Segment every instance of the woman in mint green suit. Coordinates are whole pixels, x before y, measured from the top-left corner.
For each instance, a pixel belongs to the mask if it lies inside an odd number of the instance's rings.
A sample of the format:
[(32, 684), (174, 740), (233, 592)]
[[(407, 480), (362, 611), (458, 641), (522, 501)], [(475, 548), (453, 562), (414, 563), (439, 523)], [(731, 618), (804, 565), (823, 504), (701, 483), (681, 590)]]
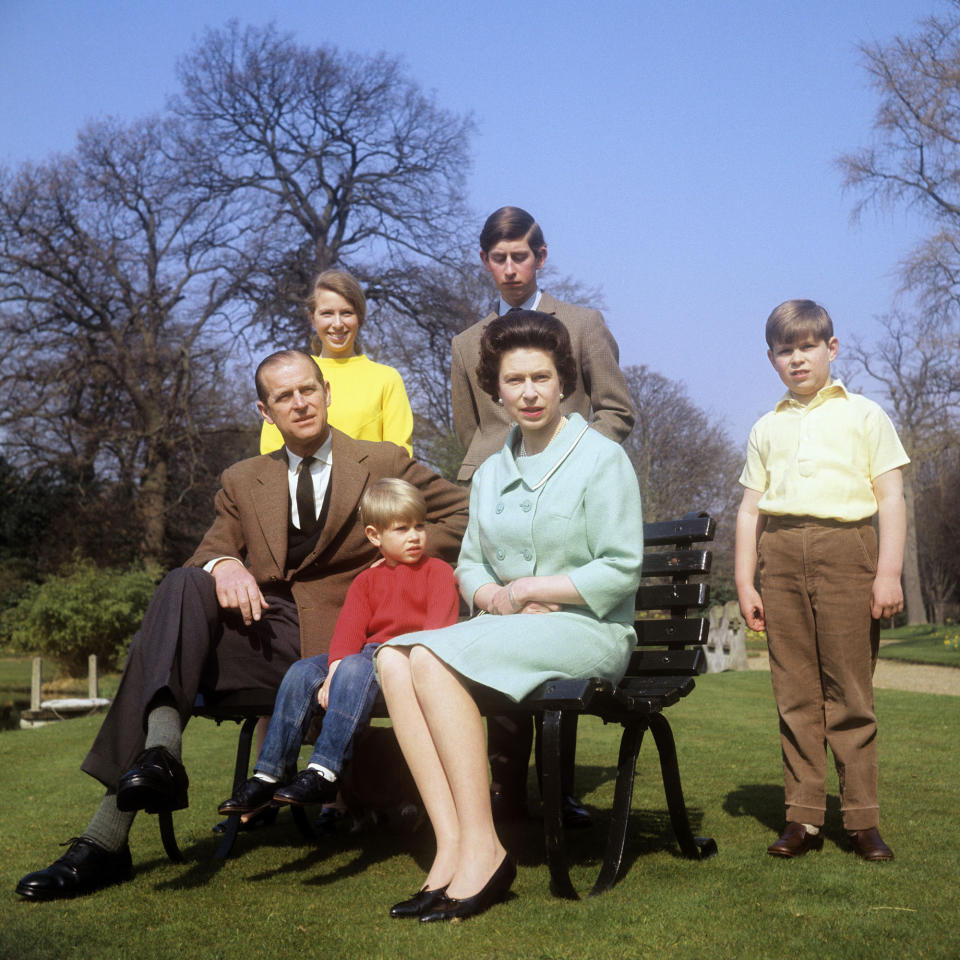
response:
[(377, 655), (380, 680), (398, 739), (437, 835), (437, 853), (422, 890), (390, 911), (395, 916), (420, 916), (420, 922), (467, 917), (486, 909), (505, 895), (516, 873), (496, 834), (491, 816), (483, 724), (468, 687), (479, 683), (519, 700), (551, 679), (597, 676), (616, 682), (624, 675), (634, 643), (633, 613), (642, 559), (642, 522), (639, 489), (634, 471), (622, 448), (590, 428), (579, 414), (561, 415), (559, 402), (576, 381), (568, 334), (555, 318), (532, 311), (515, 311), (490, 323), (483, 335), (478, 379), (516, 423), (503, 449), (483, 463), (473, 478), (469, 521), (456, 573), (462, 594), (477, 617), (451, 627), (401, 636), (383, 645)]

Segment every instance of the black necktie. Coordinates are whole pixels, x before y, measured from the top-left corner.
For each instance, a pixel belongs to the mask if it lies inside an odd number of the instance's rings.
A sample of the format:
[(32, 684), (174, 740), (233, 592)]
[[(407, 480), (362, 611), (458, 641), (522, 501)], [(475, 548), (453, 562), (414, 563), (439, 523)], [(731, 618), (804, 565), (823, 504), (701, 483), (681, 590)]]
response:
[(302, 460), (297, 484), (296, 499), (301, 533), (308, 536), (313, 530), (316, 524), (316, 511), (313, 481), (310, 471), (310, 466), (314, 461), (315, 457), (307, 457)]

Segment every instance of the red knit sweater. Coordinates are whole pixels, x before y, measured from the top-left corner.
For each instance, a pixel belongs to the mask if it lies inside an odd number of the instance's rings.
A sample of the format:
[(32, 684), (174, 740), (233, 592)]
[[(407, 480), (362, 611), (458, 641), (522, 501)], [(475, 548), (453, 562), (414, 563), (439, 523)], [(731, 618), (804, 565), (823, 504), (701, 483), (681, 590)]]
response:
[(358, 652), (368, 643), (380, 643), (406, 633), (449, 626), (457, 621), (459, 607), (459, 596), (452, 568), (439, 558), (427, 557), (414, 564), (381, 565), (361, 572), (352, 582), (339, 615), (329, 651), (329, 663)]

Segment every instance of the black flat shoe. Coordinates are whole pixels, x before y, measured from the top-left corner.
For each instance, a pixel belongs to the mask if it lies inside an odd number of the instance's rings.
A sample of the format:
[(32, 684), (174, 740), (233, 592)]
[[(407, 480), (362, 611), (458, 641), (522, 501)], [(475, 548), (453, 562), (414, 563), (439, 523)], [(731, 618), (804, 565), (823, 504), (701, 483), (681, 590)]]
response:
[(81, 837), (68, 841), (70, 846), (67, 852), (47, 868), (24, 876), (17, 884), (16, 893), (27, 900), (46, 901), (75, 897), (130, 880), (133, 875), (130, 851), (126, 844), (116, 852), (109, 851), (87, 838)]
[(334, 801), (339, 791), (339, 783), (335, 781), (329, 781), (315, 770), (309, 768), (299, 773), (288, 785), (275, 790), (273, 797), (274, 802), (280, 804), (289, 804), (301, 806)]
[(390, 908), (390, 916), (396, 918), (410, 918), (420, 916), (444, 899), (445, 887), (430, 890), (422, 889), (410, 899), (399, 902)]
[(228, 816), (232, 814), (258, 814), (263, 810), (272, 806), (273, 796), (280, 784), (268, 782), (255, 776), (244, 781), (231, 797), (220, 804), (217, 811), (221, 816)]
[(444, 894), (436, 906), (422, 913), (419, 922), (426, 923), (438, 921), (461, 920), (478, 915), (503, 899), (506, 895), (516, 876), (516, 866), (506, 854), (503, 860), (486, 884), (478, 893), (468, 898), (460, 899), (449, 898)]
[(116, 797), (117, 809), (126, 812), (144, 810), (148, 813), (179, 810), (188, 807), (188, 777), (182, 764), (164, 746), (146, 749), (137, 759), (136, 765), (120, 778)]

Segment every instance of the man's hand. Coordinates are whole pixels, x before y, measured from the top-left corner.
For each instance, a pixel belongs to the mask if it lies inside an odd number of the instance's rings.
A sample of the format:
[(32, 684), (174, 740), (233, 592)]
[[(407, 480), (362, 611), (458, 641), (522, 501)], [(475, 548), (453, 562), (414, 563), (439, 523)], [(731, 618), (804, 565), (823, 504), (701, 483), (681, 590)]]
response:
[(330, 664), (328, 673), (319, 690), (317, 696), (318, 703), (322, 709), (326, 710), (328, 706), (330, 685), (333, 677), (341, 661), (337, 660)]
[(211, 572), (215, 580), (217, 597), (220, 606), (226, 610), (238, 610), (242, 616), (244, 624), (249, 626), (252, 622), (261, 620), (262, 610), (267, 609), (269, 605), (260, 590), (255, 578), (238, 559), (228, 558), (216, 563)]

